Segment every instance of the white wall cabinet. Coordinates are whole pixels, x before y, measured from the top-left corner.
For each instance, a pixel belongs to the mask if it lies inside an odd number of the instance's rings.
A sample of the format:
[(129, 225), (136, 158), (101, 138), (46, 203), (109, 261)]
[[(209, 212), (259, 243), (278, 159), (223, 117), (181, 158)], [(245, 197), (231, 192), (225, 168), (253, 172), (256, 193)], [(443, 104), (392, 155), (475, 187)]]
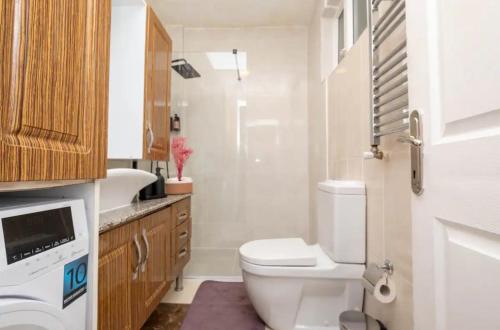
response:
[(113, 0), (112, 5), (110, 64), (109, 101), (108, 159), (138, 159), (167, 160), (169, 155), (169, 132), (172, 41), (152, 9), (140, 0)]

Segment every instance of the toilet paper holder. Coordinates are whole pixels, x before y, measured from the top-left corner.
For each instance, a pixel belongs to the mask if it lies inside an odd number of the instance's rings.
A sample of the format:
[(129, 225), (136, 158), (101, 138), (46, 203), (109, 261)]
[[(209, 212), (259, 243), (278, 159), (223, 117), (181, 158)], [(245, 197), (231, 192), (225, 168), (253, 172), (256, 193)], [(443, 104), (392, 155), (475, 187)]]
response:
[(369, 264), (363, 274), (361, 281), (362, 285), (368, 293), (381, 303), (385, 304), (392, 303), (396, 298), (396, 287), (394, 281), (390, 278), (394, 271), (394, 266), (390, 260), (386, 259), (383, 264), (371, 263)]
[(382, 271), (389, 275), (392, 275), (394, 271), (394, 267), (392, 262), (388, 259), (386, 259), (383, 264), (381, 264), (377, 265), (377, 268)]

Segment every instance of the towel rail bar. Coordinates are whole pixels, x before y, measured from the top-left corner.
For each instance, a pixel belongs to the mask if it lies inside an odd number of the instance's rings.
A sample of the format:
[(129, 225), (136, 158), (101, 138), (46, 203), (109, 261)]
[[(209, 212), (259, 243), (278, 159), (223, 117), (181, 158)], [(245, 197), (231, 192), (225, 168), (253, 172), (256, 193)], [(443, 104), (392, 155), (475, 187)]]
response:
[[(394, 0), (390, 6), (382, 15), (383, 16), (380, 16), (375, 24), (373, 24), (373, 28), (376, 29), (381, 25), (379, 24), (383, 24), (387, 18), (396, 7), (399, 3), (399, 0)], [(381, 0), (379, 0), (377, 4), (372, 6), (372, 12), (374, 11), (378, 11), (378, 4), (383, 1)]]
[(390, 108), (386, 109), (382, 111), (379, 111), (374, 114), (374, 118), (379, 118), (387, 115), (392, 113), (396, 111), (408, 111), (407, 109), (408, 105), (407, 102), (404, 104), (399, 104)]
[(376, 133), (375, 132), (375, 136), (380, 137), (396, 133), (404, 131), (408, 129), (409, 124), (409, 120), (407, 119), (405, 120), (403, 120), (403, 124), (402, 125), (387, 129), (387, 130), (380, 131)]
[[(405, 0), (370, 0), (369, 5), (369, 12), (368, 23), (370, 35), (369, 39), (371, 71), (371, 99), (370, 132), (371, 151), (377, 155), (376, 159), (381, 159), (383, 154), (378, 149), (381, 137), (409, 129), (408, 88), (409, 83), (407, 73), (408, 69), (406, 36), (401, 32), (405, 31), (404, 26), (406, 19), (406, 7)], [(381, 6), (383, 1), (390, 2), (387, 6)]]
[(381, 33), (391, 22), (391, 20), (394, 20), (397, 15), (403, 10), (405, 9), (405, 2), (403, 1), (394, 1), (393, 3), (387, 10), (384, 14), (377, 22), (373, 28), (374, 36), (375, 38), (377, 33)]
[(389, 38), (396, 29), (404, 22), (405, 22), (406, 14), (404, 13), (398, 17), (395, 21), (394, 21), (390, 23), (392, 24), (383, 35), (374, 39), (374, 50), (377, 50), (387, 38)]
[(404, 41), (402, 42), (393, 50), (381, 60), (379, 62), (375, 67), (374, 65), (375, 70), (379, 69), (385, 65), (388, 62), (396, 55), (404, 49), (406, 48), (406, 40), (402, 40)]
[(381, 87), (400, 75), (406, 72), (407, 70), (407, 64), (405, 63), (404, 62), (403, 66), (396, 69), (392, 71), (388, 74), (384, 76), (383, 75), (383, 79), (379, 79), (382, 77), (375, 77), (374, 86), (374, 91), (381, 88)]
[(399, 55), (395, 56), (392, 58), (387, 62), (374, 68), (374, 75), (377, 79), (381, 76), (393, 69), (397, 65), (402, 63), (407, 57), (407, 55), (406, 50), (405, 52), (399, 54)]
[(380, 107), (388, 104), (404, 96), (407, 96), (408, 92), (407, 86), (405, 89), (392, 96), (391, 97), (386, 99), (383, 101), (375, 102), (375, 105), (373, 105), (377, 108), (381, 108)]
[(390, 93), (398, 88), (403, 86), (407, 86), (407, 83), (408, 79), (406, 73), (403, 73), (401, 78), (395, 80), (393, 83), (385, 85), (384, 88), (380, 88), (374, 93), (374, 97), (378, 99)]
[(377, 123), (374, 125), (376, 128), (380, 128), (394, 123), (399, 122), (403, 120), (408, 118), (408, 111), (406, 110), (407, 111), (402, 111), (401, 113), (386, 121), (381, 121)]

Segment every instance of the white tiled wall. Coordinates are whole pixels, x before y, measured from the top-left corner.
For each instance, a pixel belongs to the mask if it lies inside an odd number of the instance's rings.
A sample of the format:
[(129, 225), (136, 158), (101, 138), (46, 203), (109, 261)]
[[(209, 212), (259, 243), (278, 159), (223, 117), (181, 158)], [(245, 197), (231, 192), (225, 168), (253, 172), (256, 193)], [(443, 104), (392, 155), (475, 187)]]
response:
[[(382, 263), (385, 258), (391, 259), (395, 266), (394, 280), (397, 286), (398, 295), (396, 301), (391, 304), (383, 305), (374, 300), (370, 294), (366, 296), (365, 311), (383, 321), (389, 329), (413, 329), (412, 304), (412, 274), (411, 233), (409, 167), (409, 147), (396, 142), (394, 137), (383, 137), (381, 148), (385, 154), (385, 160), (364, 160), (361, 154), (369, 149), (369, 80), (368, 35), (366, 31), (330, 76), (326, 84), (321, 82), (321, 77), (313, 71), (320, 59), (320, 30), (321, 14), (317, 12), (309, 28), (309, 138), (310, 194), (311, 234), (316, 226), (315, 203), (315, 184), (326, 176), (335, 179), (357, 179), (366, 181), (367, 191), (367, 256), (368, 262)], [(318, 6), (322, 7), (322, 2), (318, 1)], [(322, 128), (325, 122), (328, 129)], [(310, 235), (314, 242), (315, 237)]]
[[(255, 239), (285, 237), (303, 237), (307, 240), (309, 216), (308, 195), (308, 127), (307, 104), (307, 28), (282, 28), (202, 29), (184, 29), (184, 49), (175, 48), (174, 57), (185, 57), (201, 74), (202, 78), (186, 80), (174, 76), (172, 113), (183, 111), (183, 133), (194, 151), (185, 173), (194, 178), (192, 259), (185, 272), (187, 276), (239, 276), (237, 248), (244, 242)], [(235, 71), (214, 70), (205, 52), (231, 52), (235, 48), (248, 54), (248, 72), (242, 72), (243, 80), (239, 82)], [(182, 110), (178, 105), (185, 101)]]
[(320, 53), (322, 45), (321, 34), (322, 27), (320, 18), (322, 7), (318, 6), (317, 10), (309, 28), (308, 41), (308, 126), (309, 145), (308, 147), (309, 185), (309, 192), (310, 242), (315, 242), (317, 226), (316, 219), (316, 197), (317, 183), (328, 178), (328, 168), (327, 163), (328, 159), (327, 130), (328, 121), (326, 104), (327, 100), (326, 90), (327, 86), (327, 81), (322, 81)]
[(369, 149), (369, 77), (368, 36), (365, 32), (332, 74), (329, 81), (329, 98), (330, 134), (329, 145), (332, 152), (330, 156), (330, 171), (334, 179), (357, 179), (366, 181), (367, 191), (367, 262), (382, 263), (386, 257), (391, 260), (395, 266), (393, 279), (397, 287), (397, 300), (391, 304), (382, 305), (370, 295), (366, 294), (365, 311), (383, 322), (390, 329), (412, 329), (412, 269), (411, 246), (411, 221), (410, 204), (411, 192), (409, 172), (410, 158), (408, 146), (397, 142), (394, 136), (384, 137), (380, 148), (386, 153), (383, 160), (363, 160), (362, 153)]

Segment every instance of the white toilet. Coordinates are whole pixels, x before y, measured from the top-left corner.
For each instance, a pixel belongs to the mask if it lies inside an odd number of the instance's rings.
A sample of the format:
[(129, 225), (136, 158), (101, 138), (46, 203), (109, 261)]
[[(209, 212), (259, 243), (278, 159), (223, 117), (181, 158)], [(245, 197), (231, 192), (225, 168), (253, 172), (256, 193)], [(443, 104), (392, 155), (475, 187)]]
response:
[(347, 310), (362, 310), (363, 292), (361, 279), (365, 266), (365, 238), (366, 192), (364, 182), (352, 181), (337, 181), (329, 180), (318, 184), (318, 216), (317, 235), (319, 245), (307, 245), (301, 238), (271, 239), (252, 241), (240, 246), (240, 263), (246, 288), (250, 299), (258, 314), (266, 324), (274, 330), (297, 330), (301, 329), (330, 330), (339, 329), (338, 318), (341, 312)]

